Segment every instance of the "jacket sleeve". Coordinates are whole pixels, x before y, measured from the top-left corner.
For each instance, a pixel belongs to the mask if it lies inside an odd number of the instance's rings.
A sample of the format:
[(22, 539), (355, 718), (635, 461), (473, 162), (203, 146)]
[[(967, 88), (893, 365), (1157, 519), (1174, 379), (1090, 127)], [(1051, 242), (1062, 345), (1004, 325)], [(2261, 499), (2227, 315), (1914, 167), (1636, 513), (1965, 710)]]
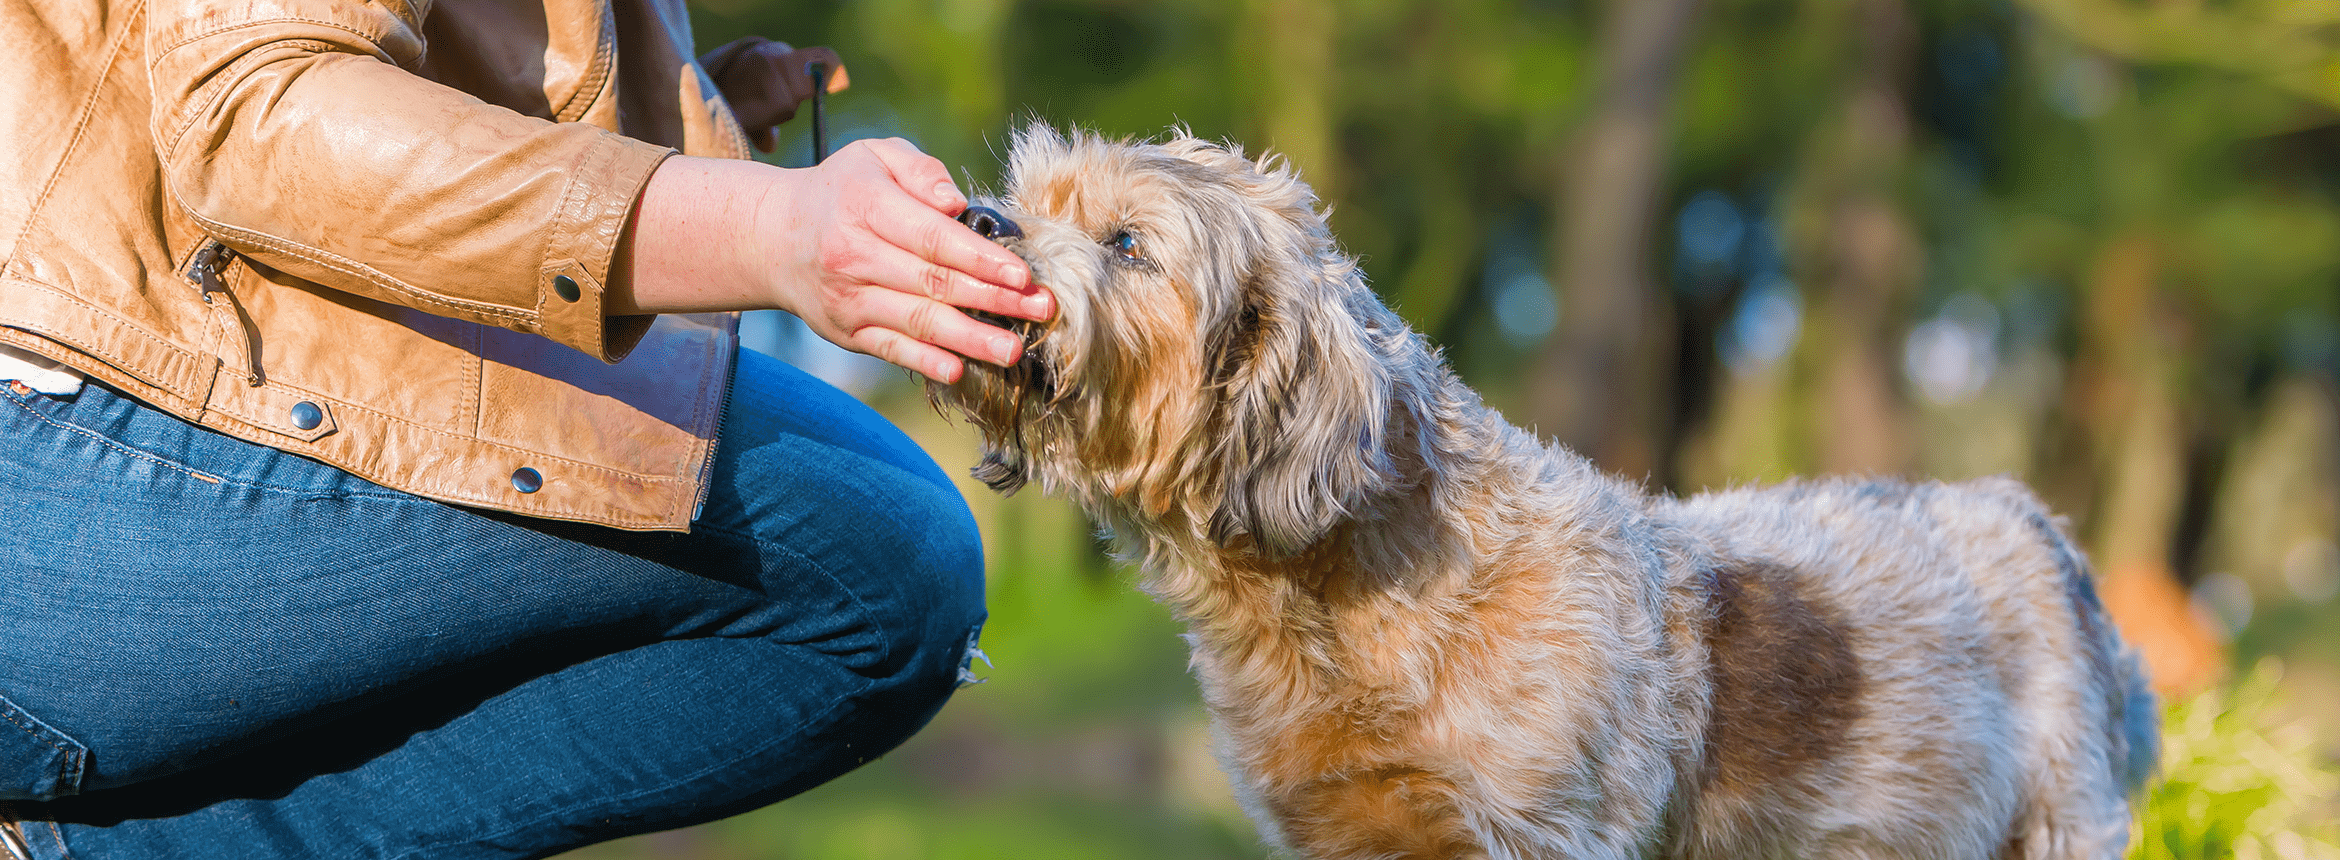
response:
[(611, 362), (621, 359), (647, 330), (647, 319), (607, 320), (602, 299), (617, 241), (653, 169), (673, 151), (581, 123), (555, 123), (494, 106), (406, 71), (425, 50), (419, 27), (429, 0), (153, 0), (146, 35), (154, 104), (152, 126), (168, 194), (210, 234), (259, 263), (341, 290), (438, 314), (535, 333)]

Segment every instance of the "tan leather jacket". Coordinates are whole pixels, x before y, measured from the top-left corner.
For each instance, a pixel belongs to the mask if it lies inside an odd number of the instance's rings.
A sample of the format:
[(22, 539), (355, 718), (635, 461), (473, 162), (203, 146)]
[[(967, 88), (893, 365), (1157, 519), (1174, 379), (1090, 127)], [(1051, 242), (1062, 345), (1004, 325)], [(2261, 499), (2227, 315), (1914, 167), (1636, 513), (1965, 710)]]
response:
[(601, 301), (618, 236), (649, 174), (669, 153), (745, 157), (745, 137), (693, 54), (680, 0), (0, 0), (0, 341), (52, 357), (206, 428), (319, 459), (389, 487), (448, 502), (631, 529), (686, 529), (703, 494), (735, 349), (735, 315), (606, 318)]

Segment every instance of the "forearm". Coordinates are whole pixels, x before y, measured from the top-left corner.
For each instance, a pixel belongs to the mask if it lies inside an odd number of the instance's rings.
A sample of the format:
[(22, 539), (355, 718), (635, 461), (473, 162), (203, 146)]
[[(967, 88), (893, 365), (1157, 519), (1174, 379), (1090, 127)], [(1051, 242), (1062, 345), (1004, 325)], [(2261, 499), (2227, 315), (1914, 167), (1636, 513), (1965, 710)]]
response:
[(676, 156), (664, 161), (652, 175), (622, 234), (612, 269), (611, 285), (604, 297), (605, 307), (612, 316), (763, 309), (780, 307), (772, 289), (744, 249), (757, 247), (758, 210), (781, 202), (773, 197), (787, 194), (788, 171), (751, 161)]

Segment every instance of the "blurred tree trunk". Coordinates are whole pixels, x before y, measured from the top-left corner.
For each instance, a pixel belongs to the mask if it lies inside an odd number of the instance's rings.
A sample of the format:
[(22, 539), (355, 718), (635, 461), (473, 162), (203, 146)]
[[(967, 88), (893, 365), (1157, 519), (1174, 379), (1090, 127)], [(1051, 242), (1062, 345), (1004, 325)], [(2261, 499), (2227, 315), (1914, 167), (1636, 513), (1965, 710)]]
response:
[(1895, 382), (1904, 313), (1922, 270), (1922, 249), (1898, 195), (1907, 166), (1910, 134), (1907, 90), (1915, 33), (1909, 10), (1898, 0), (1862, 0), (1849, 8), (1861, 46), (1840, 116), (1833, 128), (1825, 129), (1796, 196), (1792, 228), (1817, 289), (1811, 291), (1812, 312), (1796, 359), (1809, 407), (1818, 468), (1828, 473), (1893, 474), (1907, 470), (1912, 458), (1912, 418)]
[(2204, 688), (2219, 678), (2224, 661), (2217, 635), (2191, 602), (2172, 562), (2188, 475), (2185, 465), (2186, 433), (2179, 411), (2179, 355), (2185, 353), (2159, 289), (2161, 270), (2156, 239), (2140, 231), (2110, 241), (2093, 263), (2082, 308), (2079, 353), (2067, 387), (2068, 411), (2086, 456), (2066, 458), (2064, 487), (2081, 484), (2090, 513), (2086, 533), (2097, 563), (2103, 600), (2128, 642), (2142, 654), (2156, 689), (2168, 696), (2182, 696)]
[(1666, 306), (1650, 272), (1652, 239), (1671, 136), (1671, 115), (1681, 61), (1700, 0), (1610, 0), (1599, 49), (1597, 94), (1592, 113), (1565, 157), (1554, 281), (1560, 306), (1558, 325), (1542, 349), (1529, 384), (1529, 406), (1534, 426), (1609, 470), (1663, 484), (1661, 452), (1671, 449), (1661, 417), (1669, 375)]
[(1338, 28), (1337, 10), (1323, 0), (1246, 0), (1242, 6), (1243, 25), (1235, 31), (1242, 44), (1232, 56), (1240, 67), (1231, 71), (1233, 80), (1247, 81), (1263, 140), (1299, 169), (1323, 201), (1340, 200), (1330, 110), (1333, 103), (1332, 65)]

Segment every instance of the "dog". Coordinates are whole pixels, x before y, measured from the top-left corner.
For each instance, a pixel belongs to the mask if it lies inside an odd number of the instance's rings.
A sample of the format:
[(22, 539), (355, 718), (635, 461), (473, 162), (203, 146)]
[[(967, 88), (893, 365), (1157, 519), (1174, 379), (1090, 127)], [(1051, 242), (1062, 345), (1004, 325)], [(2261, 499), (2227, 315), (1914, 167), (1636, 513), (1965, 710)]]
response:
[(1881, 480), (1818, 480), (1676, 498), (1649, 494), (1506, 422), (1449, 371), (1438, 352), (1378, 300), (1331, 236), (1312, 190), (1282, 161), (1175, 131), (1156, 141), (1111, 140), (1036, 124), (1016, 133), (1003, 194), (979, 198), (961, 219), (1022, 257), (1061, 307), (1050, 324), (1019, 323), (1027, 356), (1007, 369), (981, 365), (929, 396), (979, 429), (985, 450), (975, 477), (1008, 494), (1032, 480), (1079, 505), (1184, 625), (1223, 768), (1268, 843), (1307, 859), (1681, 857), (2117, 858), (2130, 834), (2130, 799), (2153, 768), (2159, 716), (2139, 668), (2098, 605), (2084, 560), (2060, 521), (2013, 479), (1915, 484)]

